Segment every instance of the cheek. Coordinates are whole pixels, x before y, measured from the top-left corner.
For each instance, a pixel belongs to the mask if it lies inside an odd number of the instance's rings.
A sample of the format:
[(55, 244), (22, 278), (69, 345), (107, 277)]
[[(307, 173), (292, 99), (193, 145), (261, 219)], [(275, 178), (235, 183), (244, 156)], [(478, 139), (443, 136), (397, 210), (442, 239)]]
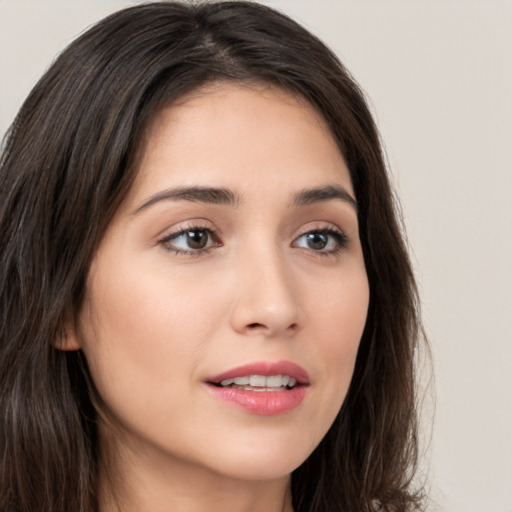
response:
[(189, 280), (185, 284), (175, 278), (166, 279), (164, 273), (153, 271), (146, 266), (143, 273), (130, 265), (114, 266), (103, 266), (102, 272), (92, 273), (89, 282), (87, 299), (81, 316), (81, 329), (84, 349), (93, 379), (100, 393), (113, 399), (130, 389), (130, 393), (140, 394), (141, 398), (154, 396), (156, 390), (167, 393), (170, 398), (179, 394), (173, 392), (193, 380), (195, 372), (210, 336), (217, 328), (218, 319), (222, 318), (219, 301), (208, 295), (209, 288), (202, 285), (200, 281)]
[(325, 349), (336, 359), (346, 360), (351, 361), (350, 355), (355, 357), (364, 328), (366, 321), (369, 299), (369, 293), (366, 279), (361, 279), (360, 282), (355, 282), (353, 286), (347, 286), (336, 293), (336, 298), (329, 302), (326, 301), (323, 326), (326, 332), (323, 337), (326, 345)]
[(318, 297), (316, 312), (316, 331), (317, 349), (324, 365), (323, 370), (327, 384), (327, 388), (331, 390), (332, 400), (338, 403), (340, 408), (352, 378), (354, 367), (359, 345), (366, 321), (369, 302), (369, 286), (364, 268), (358, 267), (351, 272), (347, 272), (339, 282), (333, 282), (324, 288), (323, 301)]

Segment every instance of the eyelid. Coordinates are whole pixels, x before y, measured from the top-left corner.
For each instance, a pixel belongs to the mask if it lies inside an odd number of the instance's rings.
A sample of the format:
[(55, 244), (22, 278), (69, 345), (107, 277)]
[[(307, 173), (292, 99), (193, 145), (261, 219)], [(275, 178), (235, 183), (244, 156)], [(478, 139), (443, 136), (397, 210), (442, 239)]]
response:
[(328, 221), (314, 221), (303, 224), (299, 229), (295, 230), (294, 240), (306, 234), (313, 232), (323, 232), (334, 233), (339, 234), (348, 238), (347, 231), (339, 226), (338, 224)]
[(335, 225), (328, 223), (324, 223), (316, 226), (310, 226), (306, 228), (302, 228), (300, 234), (297, 234), (293, 239), (292, 246), (301, 238), (309, 234), (316, 233), (321, 233), (326, 234), (335, 238), (337, 245), (334, 249), (326, 250), (319, 250), (309, 249), (305, 247), (297, 247), (310, 252), (315, 255), (324, 256), (336, 256), (344, 249), (348, 247), (350, 243), (350, 239), (344, 230)]
[[(166, 234), (158, 239), (157, 244), (161, 246), (164, 250), (180, 255), (199, 256), (207, 252), (211, 249), (222, 245), (219, 235), (219, 231), (215, 228), (206, 225), (206, 220), (201, 223), (193, 221), (189, 221), (170, 230), (172, 231), (167, 230)], [(202, 231), (207, 233), (212, 243), (207, 247), (194, 249), (184, 249), (172, 246), (171, 241), (176, 239), (192, 231)]]
[[(179, 255), (192, 256), (199, 256), (208, 252), (212, 249), (224, 245), (219, 234), (219, 230), (208, 221), (203, 219), (199, 220), (190, 220), (168, 229), (165, 235), (160, 237), (156, 242), (165, 250)], [(291, 242), (291, 246), (320, 256), (336, 256), (350, 244), (350, 240), (345, 231), (335, 224), (328, 222), (319, 223), (317, 222), (312, 222), (307, 224), (297, 231)], [(207, 233), (208, 237), (208, 245), (204, 247), (192, 248), (186, 249), (172, 244), (172, 241), (177, 239), (192, 231), (201, 231)], [(328, 249), (317, 249), (305, 247), (298, 245), (298, 241), (305, 235), (318, 233), (333, 237), (336, 247)]]

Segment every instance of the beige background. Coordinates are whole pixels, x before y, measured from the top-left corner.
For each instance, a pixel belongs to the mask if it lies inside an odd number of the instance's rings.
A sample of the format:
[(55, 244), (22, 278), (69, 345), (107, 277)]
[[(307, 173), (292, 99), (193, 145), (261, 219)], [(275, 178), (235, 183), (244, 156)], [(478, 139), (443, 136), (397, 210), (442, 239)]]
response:
[[(512, 0), (267, 0), (268, 5), (277, 6), (300, 21), (331, 45), (369, 94), (387, 147), (389, 160), (400, 196), (421, 288), (426, 328), (432, 342), (437, 394), (435, 421), (428, 461), (423, 466), (428, 470), (435, 502), (430, 509), (451, 512), (512, 512), (512, 69)], [(136, 2), (117, 0), (0, 0), (0, 134), (4, 133), (27, 93), (58, 51), (92, 23), (113, 10)], [(427, 399), (425, 430), (428, 434), (432, 401)]]

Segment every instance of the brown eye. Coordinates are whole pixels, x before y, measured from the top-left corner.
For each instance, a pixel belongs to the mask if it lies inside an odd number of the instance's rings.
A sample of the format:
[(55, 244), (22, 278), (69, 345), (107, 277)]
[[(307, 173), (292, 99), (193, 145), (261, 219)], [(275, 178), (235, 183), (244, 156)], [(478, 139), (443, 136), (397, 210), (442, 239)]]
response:
[(329, 241), (329, 235), (322, 233), (309, 233), (305, 236), (305, 240), (308, 247), (313, 250), (324, 250), (327, 245)]
[(180, 254), (200, 254), (210, 248), (222, 245), (213, 231), (207, 228), (189, 228), (187, 229), (183, 229), (166, 237), (159, 242), (166, 250)]
[(317, 253), (326, 255), (331, 254), (335, 254), (348, 245), (348, 239), (345, 234), (332, 228), (328, 228), (308, 232), (303, 234), (293, 242), (293, 246), (309, 250)]
[(191, 249), (203, 249), (207, 246), (208, 242), (209, 236), (207, 232), (203, 230), (188, 230), (183, 235), (186, 240), (186, 245)]

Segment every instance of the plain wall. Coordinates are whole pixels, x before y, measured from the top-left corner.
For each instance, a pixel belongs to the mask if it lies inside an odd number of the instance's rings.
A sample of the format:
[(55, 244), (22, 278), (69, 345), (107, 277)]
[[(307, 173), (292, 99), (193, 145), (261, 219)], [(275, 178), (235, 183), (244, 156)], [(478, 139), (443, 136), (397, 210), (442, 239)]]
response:
[[(429, 471), (433, 498), (432, 510), (451, 512), (512, 512), (512, 170), (512, 1), (506, 0), (270, 0), (264, 3), (280, 8), (325, 40), (338, 54), (368, 94), (383, 135), (394, 180), (399, 193), (421, 291), (426, 328), (432, 344), (437, 399), (433, 434), (428, 458), (423, 467)], [(60, 50), (92, 23), (112, 11), (138, 2), (115, 0), (0, 0), (0, 136), (4, 133), (31, 87)], [(425, 431), (429, 433), (432, 400), (426, 399)]]

